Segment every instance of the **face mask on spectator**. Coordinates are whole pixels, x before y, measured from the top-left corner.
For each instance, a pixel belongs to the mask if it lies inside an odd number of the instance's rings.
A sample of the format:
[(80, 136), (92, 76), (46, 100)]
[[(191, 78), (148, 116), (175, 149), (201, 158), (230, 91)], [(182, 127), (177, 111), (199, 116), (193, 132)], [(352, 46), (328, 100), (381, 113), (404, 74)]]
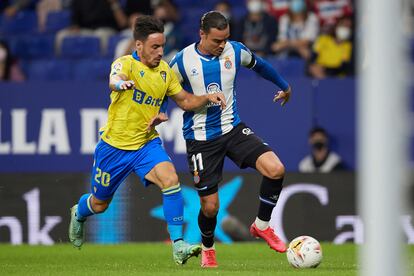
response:
[(306, 3), (302, 0), (293, 0), (290, 5), (290, 10), (294, 13), (300, 13), (304, 11), (306, 7), (305, 4)]
[(255, 1), (249, 1), (247, 7), (248, 11), (252, 13), (258, 13), (262, 11), (263, 10), (263, 6), (261, 1), (253, 0)]
[(321, 150), (327, 147), (327, 146), (324, 142), (320, 141), (316, 141), (318, 142), (314, 142), (312, 145), (312, 148), (315, 150)]
[(342, 26), (338, 26), (336, 29), (336, 36), (338, 40), (343, 41), (348, 40), (350, 38), (351, 34), (351, 29), (348, 27)]
[(6, 61), (7, 53), (6, 49), (2, 47), (0, 47), (0, 63), (2, 63)]

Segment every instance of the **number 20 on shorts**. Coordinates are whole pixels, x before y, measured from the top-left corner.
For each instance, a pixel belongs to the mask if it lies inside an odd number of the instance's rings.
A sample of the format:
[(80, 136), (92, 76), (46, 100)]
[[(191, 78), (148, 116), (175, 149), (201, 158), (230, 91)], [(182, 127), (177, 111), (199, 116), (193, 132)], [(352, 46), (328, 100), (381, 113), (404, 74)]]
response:
[(98, 167), (97, 166), (94, 179), (96, 182), (96, 183), (100, 184), (105, 187), (109, 186), (110, 182), (110, 174), (106, 172), (104, 172)]

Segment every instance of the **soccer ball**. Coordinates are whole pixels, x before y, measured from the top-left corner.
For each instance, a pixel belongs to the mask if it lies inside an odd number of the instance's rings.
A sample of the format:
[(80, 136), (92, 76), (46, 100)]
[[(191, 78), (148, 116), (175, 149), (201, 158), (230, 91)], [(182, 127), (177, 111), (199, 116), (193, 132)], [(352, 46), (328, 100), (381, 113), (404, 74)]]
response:
[(293, 267), (298, 268), (315, 268), (321, 263), (322, 259), (322, 251), (320, 243), (315, 239), (309, 236), (299, 236), (291, 241), (287, 250), (287, 260)]

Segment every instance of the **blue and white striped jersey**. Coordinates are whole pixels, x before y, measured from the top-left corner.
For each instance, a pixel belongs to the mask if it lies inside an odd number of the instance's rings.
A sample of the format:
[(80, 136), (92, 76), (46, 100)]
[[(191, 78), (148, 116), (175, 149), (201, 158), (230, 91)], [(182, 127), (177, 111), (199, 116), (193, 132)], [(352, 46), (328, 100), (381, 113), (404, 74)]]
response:
[(254, 65), (255, 61), (254, 56), (248, 48), (241, 43), (233, 41), (228, 41), (221, 55), (217, 57), (215, 56), (207, 56), (200, 53), (197, 48), (197, 43), (191, 44), (178, 53), (169, 64), (177, 75), (185, 90), (196, 95), (202, 95), (208, 93), (216, 93), (221, 91), (225, 95), (227, 107), (222, 111), (218, 105), (209, 105), (196, 112), (193, 111), (184, 113), (184, 118), (183, 133), (185, 139), (199, 140), (203, 141), (212, 139), (228, 133), (232, 129), (240, 122), (237, 106), (235, 85), (236, 77), (241, 65), (250, 67)]

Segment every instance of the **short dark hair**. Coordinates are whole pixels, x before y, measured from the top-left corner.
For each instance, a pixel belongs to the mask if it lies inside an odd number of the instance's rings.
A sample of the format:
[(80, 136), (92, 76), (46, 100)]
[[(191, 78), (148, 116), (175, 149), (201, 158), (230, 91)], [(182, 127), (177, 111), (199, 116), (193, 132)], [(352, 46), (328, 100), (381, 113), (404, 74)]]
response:
[(202, 16), (200, 22), (200, 29), (204, 32), (208, 34), (211, 28), (216, 28), (219, 30), (225, 30), (228, 26), (229, 24), (227, 20), (220, 12), (216, 11), (209, 11)]
[(162, 33), (164, 32), (164, 28), (163, 23), (159, 20), (151, 16), (147, 15), (141, 15), (136, 18), (134, 26), (134, 30), (133, 35), (135, 40), (145, 41), (148, 37), (150, 35), (154, 33)]
[(320, 133), (327, 137), (328, 137), (328, 135), (325, 129), (319, 126), (316, 126), (312, 128), (309, 133), (309, 136), (312, 136), (317, 133)]

